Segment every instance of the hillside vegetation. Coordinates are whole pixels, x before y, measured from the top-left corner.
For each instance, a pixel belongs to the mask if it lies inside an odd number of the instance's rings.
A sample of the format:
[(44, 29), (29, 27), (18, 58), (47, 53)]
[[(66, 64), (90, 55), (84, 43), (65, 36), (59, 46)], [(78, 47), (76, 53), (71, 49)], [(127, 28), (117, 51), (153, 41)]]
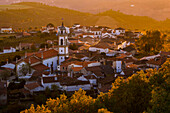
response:
[(170, 89), (169, 91), (170, 86), (169, 82), (170, 78), (170, 59), (167, 59), (167, 60), (162, 66), (159, 70), (154, 70), (150, 69), (145, 73), (142, 71), (136, 73), (138, 74), (134, 74), (126, 79), (121, 78), (123, 77), (118, 77), (112, 85), (112, 86), (111, 90), (107, 93), (102, 93), (101, 91), (100, 95), (96, 98), (95, 99), (90, 96), (86, 95), (86, 92), (80, 89), (73, 94), (70, 98), (65, 95), (66, 94), (60, 95), (60, 98), (51, 98), (47, 100), (45, 105), (39, 105), (35, 108), (33, 104), (30, 108), (23, 111), (20, 113), (168, 113), (170, 112), (169, 108), (170, 94)]
[(170, 20), (168, 19), (164, 21), (157, 21), (151, 18), (144, 16), (139, 16), (127, 15), (120, 12), (110, 10), (99, 14), (82, 13), (82, 12), (67, 9), (55, 7), (56, 6), (50, 6), (39, 3), (29, 2), (23, 2), (21, 3), (9, 5), (0, 5), (0, 27), (7, 26), (11, 26), (14, 28), (24, 28), (26, 29), (30, 27), (40, 27), (45, 25), (49, 23), (53, 23), (55, 25), (60, 25), (63, 17), (64, 19), (65, 25), (70, 26), (74, 24), (75, 23), (79, 23), (83, 25), (104, 25), (112, 28), (119, 27), (123, 27), (127, 29), (138, 29), (143, 30), (154, 29), (158, 29), (165, 30), (170, 29)]

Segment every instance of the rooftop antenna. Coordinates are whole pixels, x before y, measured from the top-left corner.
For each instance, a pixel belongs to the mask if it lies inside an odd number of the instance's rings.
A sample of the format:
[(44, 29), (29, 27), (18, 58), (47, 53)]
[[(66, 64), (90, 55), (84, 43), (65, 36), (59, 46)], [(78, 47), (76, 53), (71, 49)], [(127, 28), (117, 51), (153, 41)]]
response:
[(63, 19), (64, 20), (62, 17), (62, 27), (64, 27)]

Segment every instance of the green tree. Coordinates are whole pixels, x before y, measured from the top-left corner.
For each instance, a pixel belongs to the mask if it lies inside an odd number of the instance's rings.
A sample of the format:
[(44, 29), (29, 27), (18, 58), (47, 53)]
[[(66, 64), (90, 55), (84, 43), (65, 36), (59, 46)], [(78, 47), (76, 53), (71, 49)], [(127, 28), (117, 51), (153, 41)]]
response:
[[(148, 80), (145, 73), (141, 71), (141, 72), (138, 73), (134, 75), (131, 76), (133, 77), (129, 77), (126, 81), (124, 79), (120, 78), (114, 82), (113, 87), (105, 98), (106, 107), (107, 107), (109, 111), (115, 112), (130, 113), (139, 113), (145, 111), (149, 105), (149, 102), (151, 98), (151, 91), (149, 86)], [(110, 104), (107, 104), (108, 103)]]
[(69, 45), (69, 49), (76, 50), (78, 50), (78, 46), (74, 43)]
[(25, 76), (30, 70), (29, 69), (29, 65), (25, 64), (23, 64), (19, 69), (19, 73), (23, 76)]
[(152, 90), (152, 98), (150, 102), (151, 106), (148, 110), (149, 113), (169, 113), (170, 111), (170, 89), (169, 91), (170, 87), (170, 59), (168, 59), (159, 70), (157, 73), (150, 77), (150, 82)]
[(47, 27), (53, 27), (55, 26), (51, 23), (47, 24)]
[(144, 34), (137, 42), (137, 46), (138, 46), (141, 53), (149, 53), (153, 52), (155, 53), (160, 51), (163, 47), (163, 46), (166, 36), (165, 34), (161, 34), (161, 32), (157, 30), (155, 31), (147, 31), (145, 36)]

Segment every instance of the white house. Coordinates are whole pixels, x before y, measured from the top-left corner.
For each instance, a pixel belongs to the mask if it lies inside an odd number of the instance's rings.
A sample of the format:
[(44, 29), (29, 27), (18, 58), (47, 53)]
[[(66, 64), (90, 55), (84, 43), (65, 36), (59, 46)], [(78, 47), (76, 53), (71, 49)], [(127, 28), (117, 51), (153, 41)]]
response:
[(52, 87), (50, 86), (55, 85), (57, 85), (55, 86), (61, 87), (60, 83), (57, 76), (43, 76), (41, 79), (41, 84), (43, 85), (44, 89), (48, 87), (49, 88), (51, 89)]
[(104, 53), (108, 53), (109, 51), (109, 49), (108, 48), (98, 47), (89, 47), (89, 51), (95, 52), (98, 51), (101, 53), (104, 52)]
[(114, 31), (116, 32), (114, 34), (116, 35), (125, 34), (125, 29), (123, 28), (116, 28)]
[(31, 94), (33, 94), (33, 92), (43, 91), (44, 89), (44, 87), (37, 83), (32, 83), (24, 85), (24, 88), (29, 91), (30, 91)]
[(1, 54), (10, 53), (16, 52), (16, 49), (12, 47), (4, 47), (3, 49), (3, 53)]
[(102, 36), (102, 31), (98, 28), (91, 28), (90, 32), (94, 34), (94, 37), (99, 38)]
[(116, 69), (116, 72), (121, 72), (122, 70), (122, 61), (118, 60), (114, 61), (113, 62), (113, 66), (112, 66), (115, 71)]
[(89, 81), (84, 81), (76, 80), (73, 82), (63, 83), (61, 84), (63, 88), (63, 90), (68, 91), (77, 91), (81, 88), (83, 90), (91, 90), (91, 86)]
[(96, 85), (97, 85), (97, 78), (93, 75), (90, 75), (86, 76), (81, 76), (78, 78), (77, 79), (81, 81), (89, 81), (91, 85), (91, 86)]
[(84, 38), (88, 37), (93, 38), (94, 38), (94, 33), (83, 33), (82, 36)]
[(13, 29), (10, 27), (4, 27), (0, 28), (0, 33), (13, 33)]

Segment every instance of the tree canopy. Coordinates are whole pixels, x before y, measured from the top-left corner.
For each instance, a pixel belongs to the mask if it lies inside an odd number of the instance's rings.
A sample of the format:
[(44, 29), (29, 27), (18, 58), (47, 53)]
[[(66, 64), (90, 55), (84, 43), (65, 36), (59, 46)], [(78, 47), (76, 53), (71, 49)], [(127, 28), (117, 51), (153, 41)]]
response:
[(144, 112), (153, 113), (158, 113), (162, 112), (165, 113), (169, 113), (170, 101), (170, 90), (169, 92), (170, 84), (170, 59), (168, 59), (162, 66), (159, 70), (153, 70), (151, 69), (146, 72), (141, 71), (131, 76), (126, 79), (122, 78), (121, 77), (116, 79), (114, 83), (112, 85), (112, 89), (107, 93), (100, 93), (96, 99), (86, 95), (86, 92), (81, 89), (77, 91), (69, 98), (63, 94), (64, 95), (60, 95), (60, 98), (52, 99), (48, 99), (46, 103), (46, 105), (37, 106), (36, 109), (33, 104), (30, 109), (20, 112), (23, 113), (52, 113), (50, 112), (59, 113), (112, 113), (110, 112), (119, 113), (140, 113)]
[(160, 51), (163, 47), (163, 46), (166, 36), (165, 34), (161, 34), (161, 32), (157, 30), (153, 31), (147, 31), (145, 36), (144, 34), (137, 42), (137, 46), (139, 47), (139, 51), (143, 53), (155, 53)]

